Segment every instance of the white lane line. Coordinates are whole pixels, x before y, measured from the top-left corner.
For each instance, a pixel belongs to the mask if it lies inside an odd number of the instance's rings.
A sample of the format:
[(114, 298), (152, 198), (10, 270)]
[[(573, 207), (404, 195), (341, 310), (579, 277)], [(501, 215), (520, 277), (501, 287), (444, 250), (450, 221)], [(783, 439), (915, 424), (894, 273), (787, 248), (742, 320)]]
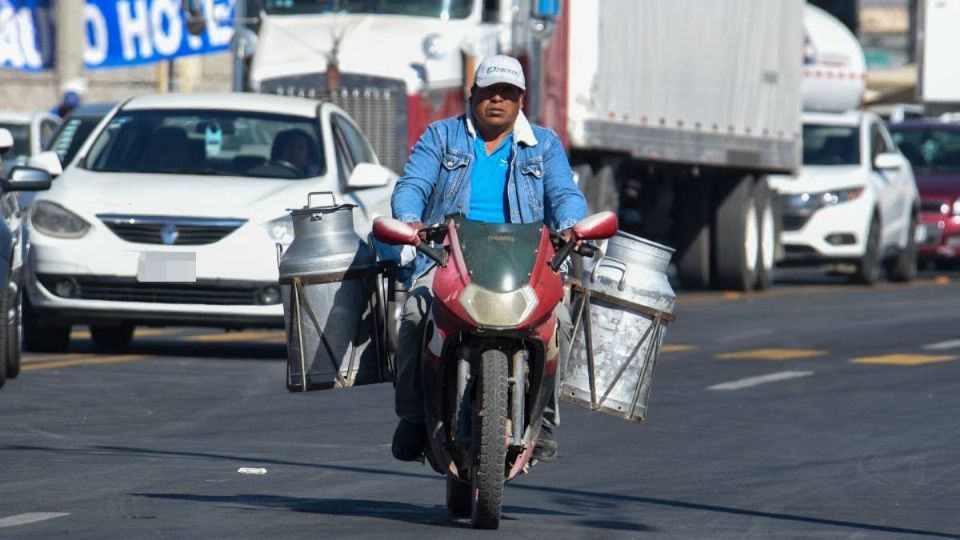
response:
[(944, 350), (951, 349), (960, 348), (960, 339), (952, 340), (929, 344), (923, 346), (923, 349), (928, 350)]
[(4, 518), (0, 518), (0, 528), (10, 527), (28, 524), (66, 516), (71, 515), (68, 513), (25, 513)]
[(737, 390), (767, 383), (781, 381), (796, 378), (814, 375), (814, 371), (785, 371), (766, 375), (747, 378), (739, 380), (713, 385), (706, 388), (709, 390)]

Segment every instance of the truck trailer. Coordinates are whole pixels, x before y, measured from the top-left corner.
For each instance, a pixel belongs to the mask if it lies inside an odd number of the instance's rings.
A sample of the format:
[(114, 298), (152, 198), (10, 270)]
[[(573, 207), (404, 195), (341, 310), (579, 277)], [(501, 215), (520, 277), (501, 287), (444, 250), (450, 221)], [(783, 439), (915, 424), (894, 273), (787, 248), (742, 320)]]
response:
[(623, 230), (675, 246), (677, 275), (684, 287), (746, 290), (770, 287), (778, 243), (776, 207), (765, 177), (770, 174), (794, 174), (799, 166), (804, 0), (577, 0), (562, 3), (524, 0), (441, 0), (413, 3), (398, 1), (358, 2), (265, 1), (259, 15), (258, 44), (249, 72), (249, 87), (255, 91), (331, 99), (346, 109), (369, 135), (382, 162), (400, 171), (412, 145), (431, 121), (464, 112), (475, 65), (486, 55), (499, 53), (519, 56), (527, 71), (526, 113), (532, 120), (555, 130), (568, 148), (570, 159), (592, 210), (617, 210)]

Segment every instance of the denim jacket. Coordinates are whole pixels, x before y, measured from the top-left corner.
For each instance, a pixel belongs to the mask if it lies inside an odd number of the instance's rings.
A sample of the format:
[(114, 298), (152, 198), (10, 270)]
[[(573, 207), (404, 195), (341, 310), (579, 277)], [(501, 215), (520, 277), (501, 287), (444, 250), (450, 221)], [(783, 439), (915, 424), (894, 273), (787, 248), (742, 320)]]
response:
[[(416, 144), (392, 195), (391, 204), (394, 218), (406, 222), (420, 221), (427, 224), (441, 223), (446, 215), (460, 212), (466, 214), (470, 204), (470, 184), (473, 155), (473, 143), (477, 135), (470, 113), (435, 122), (428, 127)], [(529, 223), (542, 222), (558, 231), (569, 228), (586, 216), (587, 206), (585, 198), (573, 180), (573, 174), (560, 140), (553, 131), (530, 123), (521, 112), (515, 123), (511, 160), (507, 182), (508, 210), (511, 223)], [(435, 263), (420, 253), (414, 263), (412, 279), (416, 279), (428, 271)]]

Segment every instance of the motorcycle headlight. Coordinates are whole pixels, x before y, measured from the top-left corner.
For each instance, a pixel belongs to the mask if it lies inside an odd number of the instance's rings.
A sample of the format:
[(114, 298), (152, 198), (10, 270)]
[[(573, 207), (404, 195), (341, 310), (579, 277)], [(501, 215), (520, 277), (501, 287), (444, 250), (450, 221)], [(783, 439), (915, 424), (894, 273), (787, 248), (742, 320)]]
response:
[(30, 222), (33, 228), (44, 234), (59, 238), (81, 238), (91, 226), (80, 217), (57, 204), (42, 200), (35, 203), (31, 212), (31, 218)]
[(285, 247), (290, 245), (294, 238), (294, 230), (292, 217), (287, 215), (266, 223), (266, 229), (271, 239), (281, 244)]
[(475, 284), (471, 283), (461, 293), (459, 301), (472, 319), (481, 326), (493, 328), (508, 328), (518, 326), (529, 317), (538, 304), (538, 300), (534, 291), (528, 284), (517, 290), (507, 293), (495, 293)]

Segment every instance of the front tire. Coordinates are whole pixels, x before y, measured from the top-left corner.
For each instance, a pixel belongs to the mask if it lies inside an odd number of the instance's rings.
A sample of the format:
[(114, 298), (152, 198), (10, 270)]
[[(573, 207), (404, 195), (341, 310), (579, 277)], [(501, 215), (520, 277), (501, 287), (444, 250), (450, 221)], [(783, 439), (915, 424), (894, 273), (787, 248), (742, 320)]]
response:
[(754, 177), (747, 175), (733, 180), (732, 187), (717, 207), (716, 219), (717, 227), (714, 248), (718, 285), (725, 289), (740, 291), (750, 291), (756, 283), (759, 254), (759, 239), (757, 211), (754, 201)]
[(774, 277), (775, 258), (777, 246), (778, 231), (774, 213), (774, 196), (767, 183), (766, 178), (762, 178), (756, 186), (754, 196), (758, 222), (759, 242), (759, 250), (757, 267), (756, 290), (767, 290), (772, 286)]
[(471, 517), (474, 528), (483, 529), (497, 529), (500, 521), (505, 477), (506, 448), (506, 421), (508, 413), (508, 358), (502, 351), (491, 349), (483, 352), (481, 360), (481, 374), (477, 387), (479, 405), (473, 418), (472, 454), (474, 455), (471, 487), (472, 494)]
[(7, 302), (5, 306), (5, 312), (8, 318), (8, 322), (5, 345), (7, 356), (7, 376), (10, 378), (16, 378), (19, 374), (21, 370), (21, 293), (19, 291), (15, 294), (11, 295), (8, 287), (7, 298)]
[(26, 350), (34, 352), (63, 353), (69, 347), (71, 327), (67, 325), (47, 325), (41, 324), (27, 296), (23, 296), (23, 330), (24, 346)]
[(881, 273), (881, 253), (880, 244), (881, 229), (878, 216), (874, 214), (868, 231), (865, 252), (861, 260), (858, 262), (856, 271), (851, 278), (853, 282), (866, 285), (872, 285), (879, 281)]
[(92, 340), (98, 349), (107, 350), (117, 350), (122, 349), (128, 346), (132, 340), (135, 328), (134, 325), (124, 324), (119, 326), (106, 326), (92, 325), (90, 329)]

